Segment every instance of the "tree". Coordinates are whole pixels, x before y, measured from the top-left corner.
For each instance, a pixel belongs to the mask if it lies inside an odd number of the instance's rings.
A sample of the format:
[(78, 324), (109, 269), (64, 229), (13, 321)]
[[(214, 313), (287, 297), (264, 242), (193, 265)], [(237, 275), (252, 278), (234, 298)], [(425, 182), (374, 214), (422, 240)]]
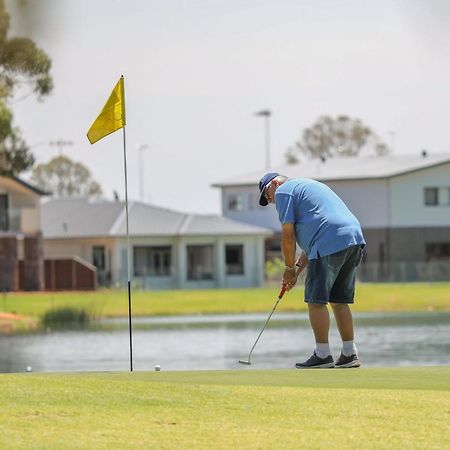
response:
[(71, 160), (66, 156), (62, 155), (52, 159), (46, 164), (40, 164), (34, 167), (31, 176), (31, 182), (44, 191), (50, 192), (57, 197), (99, 197), (102, 193), (101, 186), (93, 179), (89, 169), (82, 164)]
[(286, 159), (289, 165), (299, 162), (298, 154), (302, 154), (309, 158), (326, 158), (339, 156), (350, 157), (358, 156), (365, 147), (369, 147), (379, 155), (384, 155), (388, 153), (389, 149), (377, 136), (370, 128), (363, 124), (360, 119), (353, 119), (347, 116), (342, 115), (335, 118), (328, 116), (321, 116), (311, 127), (304, 130), (301, 140), (296, 143), (294, 147), (289, 148), (286, 154)]
[(14, 130), (3, 142), (3, 148), (0, 144), (0, 148), (8, 149), (4, 151), (0, 150), (0, 174), (15, 175), (28, 169), (33, 165), (35, 161), (34, 156), (30, 153), (25, 141), (21, 138), (18, 130)]
[(50, 75), (51, 61), (44, 51), (38, 48), (32, 40), (27, 38), (8, 38), (7, 36), (10, 25), (10, 17), (5, 8), (4, 0), (0, 0), (0, 174), (16, 175), (32, 166), (34, 162), (34, 158), (22, 137), (18, 128), (13, 127), (13, 115), (7, 103), (13, 98), (18, 89), (28, 86), (40, 101), (50, 93), (53, 87), (53, 82)]

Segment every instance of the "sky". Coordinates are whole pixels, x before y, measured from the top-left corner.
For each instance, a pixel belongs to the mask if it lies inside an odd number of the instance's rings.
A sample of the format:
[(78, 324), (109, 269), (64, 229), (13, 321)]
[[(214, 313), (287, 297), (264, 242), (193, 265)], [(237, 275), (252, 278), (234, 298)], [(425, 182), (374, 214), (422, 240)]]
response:
[(30, 36), (52, 59), (53, 93), (41, 103), (19, 91), (12, 105), (15, 121), (39, 163), (45, 163), (59, 154), (57, 146), (50, 144), (60, 139), (73, 143), (62, 148), (63, 153), (87, 166), (102, 187), (106, 198), (112, 199), (114, 190), (124, 199), (123, 133), (117, 132), (91, 146), (86, 137), (87, 130), (103, 106), (121, 74), (125, 77), (127, 120), (126, 132), (129, 200), (141, 200), (141, 185), (144, 201), (183, 212), (220, 213), (220, 192), (212, 183), (254, 171), (266, 172), (264, 122), (253, 114), (262, 109), (272, 110), (270, 156), (272, 168), (283, 164), (286, 150), (300, 138), (303, 129), (312, 125), (320, 115), (346, 115), (364, 120), (395, 153), (416, 153), (424, 149), (434, 153), (450, 152), (450, 135), (448, 128), (450, 113), (450, 4), (444, 0), (171, 0), (27, 0), (28, 8), (17, 7), (19, 0), (9, 0), (12, 23), (11, 35)]

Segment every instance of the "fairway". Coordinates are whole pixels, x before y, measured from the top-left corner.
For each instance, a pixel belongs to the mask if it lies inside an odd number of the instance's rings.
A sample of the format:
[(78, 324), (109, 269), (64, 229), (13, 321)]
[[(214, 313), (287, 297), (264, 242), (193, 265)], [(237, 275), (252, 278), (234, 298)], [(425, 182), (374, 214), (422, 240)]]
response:
[[(133, 316), (249, 313), (270, 311), (279, 292), (279, 287), (265, 288), (146, 291), (132, 290)], [(86, 292), (45, 292), (33, 293), (21, 292), (4, 294), (0, 304), (0, 312), (21, 314), (25, 316), (39, 318), (48, 310), (67, 307), (86, 310), (93, 318), (112, 317), (125, 317), (128, 313), (127, 292), (112, 290), (99, 290)], [(354, 312), (449, 311), (450, 305), (450, 282), (444, 283), (415, 283), (401, 284), (397, 283), (357, 284), (356, 299), (353, 309)], [(303, 300), (303, 286), (299, 286), (284, 296), (276, 311), (293, 312), (306, 311), (306, 305)]]
[(35, 448), (58, 449), (83, 448), (220, 449), (379, 448), (437, 448), (450, 448), (450, 367), (429, 367), (424, 368), (405, 368), (302, 371), (296, 370), (246, 370), (232, 371), (45, 374), (16, 374), (0, 375), (0, 393), (2, 400), (0, 415), (0, 448)]

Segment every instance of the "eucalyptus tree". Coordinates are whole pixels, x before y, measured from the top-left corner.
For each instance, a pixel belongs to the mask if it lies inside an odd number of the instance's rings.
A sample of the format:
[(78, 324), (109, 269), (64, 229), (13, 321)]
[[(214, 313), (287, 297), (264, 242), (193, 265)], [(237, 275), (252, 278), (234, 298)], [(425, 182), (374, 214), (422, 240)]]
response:
[(335, 118), (328, 116), (322, 116), (310, 127), (304, 129), (300, 138), (293, 147), (289, 148), (286, 154), (286, 159), (288, 163), (295, 163), (299, 161), (299, 156), (303, 155), (311, 159), (317, 158), (322, 159), (326, 159), (332, 157), (353, 157), (357, 156), (365, 149), (379, 155), (386, 155), (389, 151), (387, 145), (382, 142), (373, 130), (366, 125), (359, 119), (354, 119), (344, 115), (340, 115)]
[(33, 169), (31, 176), (31, 181), (34, 185), (56, 197), (99, 197), (102, 193), (101, 186), (93, 178), (91, 173), (88, 168), (81, 163), (73, 161), (68, 157), (63, 155), (54, 158), (47, 163), (36, 165)]
[(12, 100), (19, 90), (24, 95), (33, 94), (40, 100), (49, 95), (53, 87), (53, 82), (50, 74), (51, 64), (50, 58), (42, 49), (38, 48), (33, 40), (25, 37), (8, 37), (10, 26), (10, 16), (6, 10), (4, 0), (0, 0), (0, 173), (5, 174), (15, 175), (30, 168), (34, 162), (34, 158), (21, 135), (19, 128), (13, 125), (13, 115), (10, 104)]

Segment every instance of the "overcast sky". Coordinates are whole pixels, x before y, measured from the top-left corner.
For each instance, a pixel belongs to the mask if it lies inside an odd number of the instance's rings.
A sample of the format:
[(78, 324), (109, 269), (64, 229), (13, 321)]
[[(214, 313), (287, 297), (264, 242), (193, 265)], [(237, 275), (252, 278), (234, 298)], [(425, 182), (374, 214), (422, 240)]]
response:
[(121, 74), (125, 76), (127, 127), (129, 199), (139, 200), (140, 157), (137, 148), (142, 143), (149, 147), (142, 153), (145, 201), (181, 211), (203, 213), (220, 213), (219, 190), (210, 186), (214, 182), (256, 170), (265, 171), (263, 120), (253, 115), (258, 109), (272, 109), (271, 161), (273, 166), (283, 164), (285, 151), (298, 139), (303, 128), (310, 126), (322, 114), (344, 114), (361, 119), (398, 153), (416, 153), (425, 148), (432, 152), (450, 152), (449, 122), (450, 118), (450, 3), (443, 0), (161, 0), (28, 0), (31, 5), (27, 18), (12, 17), (14, 34), (28, 34), (49, 54), (53, 62), (54, 93), (40, 104), (31, 97), (14, 103), (15, 123), (19, 126), (40, 164), (59, 154), (57, 148), (48, 144), (58, 139), (72, 141), (73, 145), (62, 149), (68, 156), (85, 164), (102, 187), (107, 198), (112, 198), (114, 189), (124, 198), (122, 133), (117, 132), (91, 147), (85, 134), (104, 104)]

